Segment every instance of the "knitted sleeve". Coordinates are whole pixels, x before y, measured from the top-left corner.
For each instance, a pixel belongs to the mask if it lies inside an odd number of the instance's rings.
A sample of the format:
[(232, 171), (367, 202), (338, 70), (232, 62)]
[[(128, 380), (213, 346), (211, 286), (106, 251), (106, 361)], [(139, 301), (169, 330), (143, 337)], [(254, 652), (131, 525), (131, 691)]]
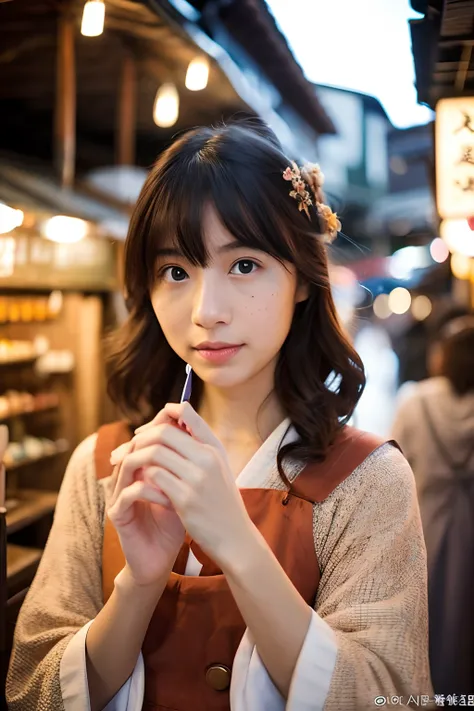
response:
[(6, 693), (10, 711), (63, 711), (60, 681), (60, 664), (63, 653), (72, 637), (88, 622), (97, 615), (102, 606), (101, 562), (104, 509), (104, 499), (101, 487), (95, 476), (94, 453), (96, 435), (92, 435), (79, 445), (70, 459), (59, 494), (52, 529), (36, 575), (21, 609), (15, 630), (14, 643), (6, 687)]
[[(428, 657), (427, 577), (426, 555), (413, 474), (404, 457), (393, 447), (386, 445), (377, 450), (321, 504), (314, 507), (314, 532), (316, 549), (322, 573), (316, 604), (316, 612), (335, 632), (338, 648), (336, 662), (323, 711), (338, 711), (372, 708), (376, 696), (403, 696), (403, 706), (417, 707), (416, 696), (432, 696)], [(415, 699), (409, 704), (410, 694)]]

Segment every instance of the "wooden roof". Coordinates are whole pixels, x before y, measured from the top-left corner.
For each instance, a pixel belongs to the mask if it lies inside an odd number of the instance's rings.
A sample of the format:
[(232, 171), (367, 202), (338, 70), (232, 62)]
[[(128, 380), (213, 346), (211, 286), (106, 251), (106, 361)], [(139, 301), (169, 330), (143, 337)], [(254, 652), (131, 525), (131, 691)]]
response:
[[(294, 57), (285, 37), (279, 28), (265, 0), (227, 0), (216, 5), (219, 18), (229, 33), (258, 65), (280, 93), (284, 101), (295, 108), (299, 115), (319, 134), (336, 134), (336, 128), (320, 102), (314, 87), (306, 78), (302, 69)], [(206, 18), (206, 7), (211, 5), (211, 13), (216, 13), (214, 0), (200, 0), (199, 4)]]
[[(173, 28), (158, 15), (140, 2), (129, 0), (106, 0), (106, 24), (104, 34), (96, 38), (84, 37), (79, 33), (84, 0), (12, 0), (0, 3), (0, 148), (47, 160), (52, 159), (55, 94), (56, 88), (57, 27), (59, 12), (71, 11), (76, 26), (75, 43), (77, 82), (77, 156), (79, 169), (114, 163), (114, 146), (121, 68), (124, 56), (131, 52), (135, 58), (137, 70), (137, 162), (147, 166), (173, 134), (187, 126), (212, 122), (240, 111), (250, 111), (217, 64), (212, 62), (208, 87), (199, 93), (185, 90), (184, 82), (187, 65), (199, 52), (190, 39), (177, 28)], [(180, 93), (180, 116), (177, 124), (168, 130), (158, 128), (153, 122), (152, 111), (157, 88), (165, 81), (175, 81)]]
[(438, 99), (444, 97), (474, 94), (474, 0), (412, 0), (412, 7), (417, 11), (425, 14), (424, 19), (410, 21), (416, 76), (416, 84), (419, 101), (434, 107)]

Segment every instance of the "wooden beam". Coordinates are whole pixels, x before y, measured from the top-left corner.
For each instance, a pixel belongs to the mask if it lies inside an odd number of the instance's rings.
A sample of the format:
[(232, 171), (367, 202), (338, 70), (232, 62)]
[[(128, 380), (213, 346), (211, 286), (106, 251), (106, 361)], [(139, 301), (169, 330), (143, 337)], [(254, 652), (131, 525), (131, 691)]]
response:
[(438, 43), (438, 47), (443, 49), (448, 48), (453, 46), (466, 45), (474, 45), (474, 40), (468, 35), (460, 35), (458, 36), (446, 37), (439, 40)]
[(74, 31), (74, 18), (71, 12), (67, 10), (59, 14), (58, 25), (57, 78), (56, 83), (55, 122), (55, 162), (62, 187), (73, 187), (75, 171), (76, 137), (76, 81)]
[(116, 162), (120, 165), (135, 165), (136, 133), (137, 90), (136, 85), (136, 64), (132, 53), (126, 52), (123, 58), (119, 92), (119, 102), (117, 116), (116, 143)]
[(464, 90), (467, 78), (469, 77), (469, 70), (471, 58), (473, 50), (473, 45), (468, 45), (466, 44), (463, 48), (462, 54), (460, 59), (458, 71), (456, 75), (455, 84), (456, 90), (461, 92)]

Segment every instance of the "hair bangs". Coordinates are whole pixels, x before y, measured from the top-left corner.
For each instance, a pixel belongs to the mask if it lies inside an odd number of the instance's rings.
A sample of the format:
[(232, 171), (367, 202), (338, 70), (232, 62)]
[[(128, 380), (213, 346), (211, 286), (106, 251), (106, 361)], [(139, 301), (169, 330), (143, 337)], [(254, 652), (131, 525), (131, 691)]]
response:
[(204, 173), (190, 166), (185, 174), (175, 175), (172, 170), (164, 171), (159, 180), (153, 207), (153, 215), (146, 240), (145, 255), (149, 281), (153, 281), (156, 259), (161, 249), (177, 249), (192, 265), (204, 267), (208, 264), (210, 256), (206, 246), (202, 227), (204, 208), (212, 198), (211, 184)]
[(207, 267), (210, 258), (203, 227), (204, 209), (211, 204), (223, 225), (233, 237), (245, 247), (262, 251), (281, 261), (293, 261), (292, 241), (284, 237), (289, 235), (272, 202), (275, 198), (275, 182), (282, 180), (280, 174), (268, 176), (266, 180), (258, 180), (244, 164), (229, 166), (226, 162), (205, 160), (198, 154), (189, 162), (185, 174), (169, 167), (160, 177), (153, 208), (153, 217), (147, 239), (145, 258), (148, 270), (148, 279), (153, 280), (154, 266), (159, 250), (165, 248), (176, 249), (194, 266)]
[(217, 176), (211, 185), (212, 189), (212, 202), (224, 227), (245, 247), (262, 251), (281, 261), (292, 261), (292, 252), (286, 238), (287, 233), (281, 220), (277, 218), (276, 211), (272, 205), (271, 195), (275, 192), (270, 179), (257, 181), (249, 170), (235, 172), (230, 170), (223, 164), (220, 168), (224, 175)]

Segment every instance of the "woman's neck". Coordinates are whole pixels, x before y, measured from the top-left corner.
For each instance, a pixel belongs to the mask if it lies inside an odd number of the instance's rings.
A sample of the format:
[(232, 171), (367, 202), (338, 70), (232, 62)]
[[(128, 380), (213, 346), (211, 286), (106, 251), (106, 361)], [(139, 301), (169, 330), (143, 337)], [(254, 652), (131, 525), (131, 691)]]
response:
[(226, 449), (237, 449), (244, 447), (260, 446), (283, 420), (287, 416), (277, 399), (275, 392), (259, 392), (255, 389), (253, 393), (245, 392), (242, 387), (238, 393), (220, 390), (216, 388), (205, 386), (198, 411), (222, 443)]

